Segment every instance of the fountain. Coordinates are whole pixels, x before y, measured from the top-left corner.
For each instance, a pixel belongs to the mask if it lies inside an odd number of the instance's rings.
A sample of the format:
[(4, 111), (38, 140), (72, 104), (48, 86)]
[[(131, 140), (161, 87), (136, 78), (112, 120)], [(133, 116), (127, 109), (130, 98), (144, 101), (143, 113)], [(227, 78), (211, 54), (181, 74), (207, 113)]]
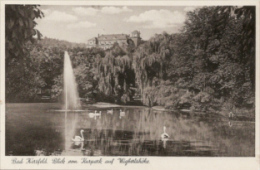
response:
[(77, 89), (77, 86), (73, 72), (71, 61), (67, 51), (65, 51), (64, 60), (64, 87), (65, 105), (65, 110), (77, 110), (80, 108), (79, 97)]

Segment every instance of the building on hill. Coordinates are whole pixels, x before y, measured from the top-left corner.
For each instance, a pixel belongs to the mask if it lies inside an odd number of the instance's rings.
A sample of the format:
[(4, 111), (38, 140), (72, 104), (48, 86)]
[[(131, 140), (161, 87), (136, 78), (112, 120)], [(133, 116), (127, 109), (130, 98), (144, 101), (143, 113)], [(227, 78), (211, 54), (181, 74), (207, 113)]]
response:
[(126, 34), (112, 34), (102, 35), (98, 35), (98, 37), (95, 37), (88, 40), (87, 46), (88, 48), (97, 47), (101, 48), (105, 50), (110, 48), (115, 44), (113, 43), (118, 43), (119, 46), (124, 47), (128, 46), (132, 41), (136, 48), (141, 42), (140, 32), (136, 30), (131, 33), (131, 36)]
[(136, 47), (141, 43), (140, 32), (136, 30), (134, 31), (133, 31), (131, 35), (131, 39), (134, 43)]

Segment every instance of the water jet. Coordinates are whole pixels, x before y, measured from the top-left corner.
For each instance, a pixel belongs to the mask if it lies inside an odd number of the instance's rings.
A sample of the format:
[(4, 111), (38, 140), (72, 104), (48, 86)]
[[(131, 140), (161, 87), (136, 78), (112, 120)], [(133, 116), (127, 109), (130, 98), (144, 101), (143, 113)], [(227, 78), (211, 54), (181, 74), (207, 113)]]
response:
[(80, 107), (80, 102), (78, 101), (79, 97), (78, 93), (77, 86), (75, 79), (71, 62), (69, 55), (67, 51), (65, 51), (64, 58), (64, 94), (65, 110), (79, 110), (81, 106)]

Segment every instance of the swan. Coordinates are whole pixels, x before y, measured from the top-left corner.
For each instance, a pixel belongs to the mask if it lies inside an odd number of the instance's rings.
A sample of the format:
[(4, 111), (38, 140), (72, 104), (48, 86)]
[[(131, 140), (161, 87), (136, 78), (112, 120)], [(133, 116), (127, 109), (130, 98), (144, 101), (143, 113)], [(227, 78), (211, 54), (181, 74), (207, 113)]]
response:
[(98, 114), (97, 112), (96, 109), (94, 113), (89, 113), (89, 117), (92, 118), (94, 117), (96, 121), (96, 117), (99, 116), (101, 119), (101, 112), (102, 114), (101, 110)]
[(94, 113), (89, 113), (89, 117), (93, 118), (96, 114), (97, 113), (96, 109)]
[(113, 112), (113, 109), (109, 110), (107, 110), (107, 114), (111, 114), (112, 116)]
[(163, 127), (164, 133), (161, 134), (161, 139), (163, 143), (163, 148), (166, 148), (167, 141), (169, 140), (169, 136), (166, 132), (166, 127), (165, 126)]
[(82, 130), (84, 129), (80, 130), (81, 136), (75, 136), (74, 139), (72, 137), (72, 141), (77, 142), (83, 142), (84, 141), (84, 137), (83, 134), (84, 130)]
[(234, 115), (231, 111), (229, 114), (229, 118), (233, 118)]
[(164, 133), (161, 134), (161, 139), (164, 140), (168, 140), (169, 138), (169, 136), (166, 132), (166, 127), (165, 126), (163, 127)]
[(120, 114), (119, 118), (121, 119), (121, 117), (125, 116), (125, 112), (123, 112), (120, 108)]

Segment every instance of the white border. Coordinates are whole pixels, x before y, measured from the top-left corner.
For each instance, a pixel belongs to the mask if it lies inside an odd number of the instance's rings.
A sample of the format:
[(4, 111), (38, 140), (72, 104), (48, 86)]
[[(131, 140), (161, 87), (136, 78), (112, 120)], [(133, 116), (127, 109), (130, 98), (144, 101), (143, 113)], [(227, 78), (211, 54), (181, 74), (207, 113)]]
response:
[[(259, 135), (259, 95), (260, 97), (259, 88), (259, 65), (260, 67), (259, 57), (259, 1), (27, 1), (5, 1), (1, 0), (1, 37), (0, 78), (0, 101), (1, 99), (0, 107), (1, 115), (0, 119), (1, 125), (1, 134), (0, 138), (1, 142), (0, 152), (1, 154), (0, 165), (0, 169), (124, 169), (141, 169), (145, 168), (154, 169), (176, 169), (178, 170), (183, 169), (187, 170), (194, 169), (204, 170), (213, 169), (230, 170), (234, 169), (239, 170), (253, 170), (260, 169), (260, 159), (259, 150), (260, 146)], [(201, 6), (222, 5), (256, 5), (256, 80), (256, 115), (255, 132), (256, 138), (255, 145), (255, 157), (147, 157), (151, 163), (145, 165), (137, 164), (130, 164), (127, 166), (120, 164), (107, 165), (103, 164), (103, 166), (95, 165), (90, 166), (86, 164), (68, 165), (69, 164), (62, 165), (58, 164), (58, 165), (51, 164), (31, 165), (26, 164), (20, 165), (18, 164), (14, 165), (10, 163), (13, 156), (5, 156), (5, 56), (5, 4), (30, 4), (53, 5), (107, 5), (130, 6)], [(64, 157), (67, 159), (71, 158), (80, 161), (82, 157)], [(49, 156), (47, 161), (51, 162), (51, 158), (64, 158), (62, 157), (53, 157)], [(112, 157), (101, 157), (104, 159), (114, 158)], [(91, 159), (98, 158), (96, 157), (86, 157)], [(21, 158), (25, 159), (29, 157), (22, 156)], [(126, 157), (129, 158), (139, 158), (137, 157)], [(116, 159), (119, 157), (113, 157)]]

